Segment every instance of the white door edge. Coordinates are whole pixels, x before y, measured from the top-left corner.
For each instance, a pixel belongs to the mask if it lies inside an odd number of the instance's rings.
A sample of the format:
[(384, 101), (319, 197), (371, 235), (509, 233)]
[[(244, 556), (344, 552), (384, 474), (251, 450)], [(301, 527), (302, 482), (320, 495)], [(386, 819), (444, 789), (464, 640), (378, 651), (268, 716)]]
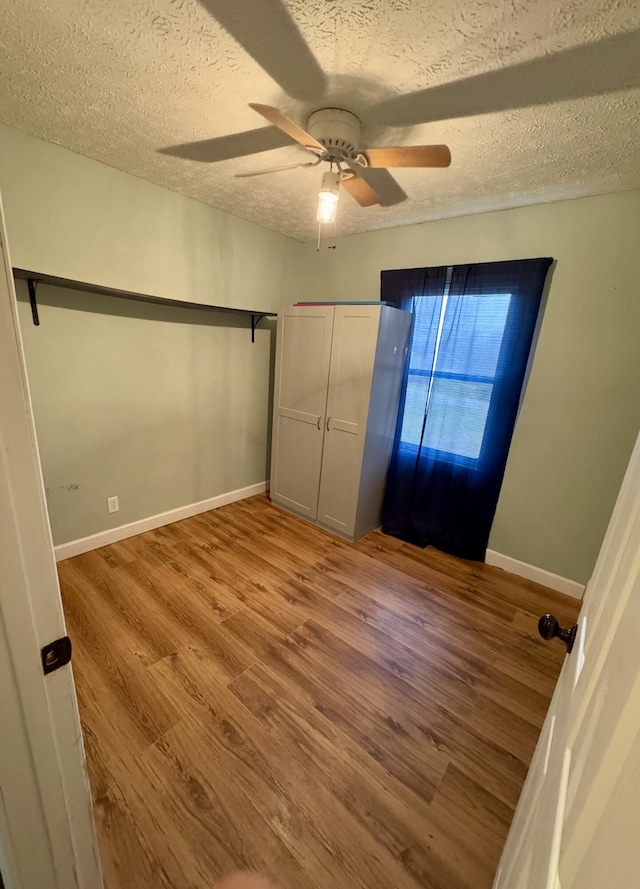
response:
[(25, 368), (12, 273), (0, 201), (0, 372), (0, 595), (0, 704), (4, 718), (0, 738), (0, 791), (3, 813), (0, 823), (1, 858), (9, 873), (2, 875), (7, 889), (97, 889), (102, 884), (74, 685), (69, 665), (45, 677), (40, 660), (40, 648), (65, 633), (64, 623)]

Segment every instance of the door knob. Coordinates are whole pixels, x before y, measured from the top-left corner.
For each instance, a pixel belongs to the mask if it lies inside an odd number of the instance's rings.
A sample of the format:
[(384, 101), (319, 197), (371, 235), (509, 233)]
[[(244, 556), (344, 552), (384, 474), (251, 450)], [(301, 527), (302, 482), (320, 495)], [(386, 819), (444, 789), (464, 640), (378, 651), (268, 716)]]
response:
[(549, 641), (556, 637), (566, 644), (567, 649), (567, 653), (571, 653), (578, 628), (577, 623), (568, 628), (563, 628), (555, 616), (549, 613), (540, 617), (538, 624), (538, 630), (541, 636), (544, 640)]

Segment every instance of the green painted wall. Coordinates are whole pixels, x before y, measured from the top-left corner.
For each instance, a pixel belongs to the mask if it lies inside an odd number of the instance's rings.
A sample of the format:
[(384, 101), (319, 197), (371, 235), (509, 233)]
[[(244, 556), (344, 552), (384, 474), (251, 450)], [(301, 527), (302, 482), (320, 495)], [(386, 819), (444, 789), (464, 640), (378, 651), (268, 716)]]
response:
[(275, 309), (289, 298), (297, 278), (302, 251), (299, 243), (261, 227), (115, 169), (0, 125), (0, 184), (14, 267), (151, 295), (206, 304), (246, 308)]
[(308, 299), (379, 299), (379, 270), (544, 256), (557, 259), (526, 393), (514, 435), (490, 542), (493, 550), (583, 583), (591, 573), (640, 424), (640, 289), (637, 271), (637, 253), (640, 240), (640, 192), (636, 191), (462, 217), (341, 238), (335, 251), (316, 252), (313, 245), (305, 244)]
[[(148, 304), (39, 285), (41, 327), (32, 326), (25, 283), (19, 282), (20, 314), (54, 541), (58, 544), (267, 480), (273, 324), (263, 321), (252, 346), (247, 318), (195, 309)], [(0, 179), (12, 265), (64, 277), (186, 301), (270, 310), (296, 298), (303, 248), (298, 242), (44, 142), (0, 126)], [(105, 498), (116, 494), (120, 499), (120, 512), (109, 515)]]
[[(39, 285), (40, 327), (33, 326), (25, 282), (19, 282), (19, 310), (54, 543), (59, 544), (267, 480), (268, 476), (271, 329), (259, 330), (253, 345), (246, 320), (195, 309), (152, 305)], [(107, 497), (119, 495), (120, 511), (112, 515), (107, 512)]]
[[(531, 373), (513, 441), (490, 543), (494, 550), (583, 583), (591, 572), (640, 422), (637, 381), (640, 376), (640, 296), (634, 262), (640, 235), (640, 191), (475, 215), (341, 238), (337, 250), (316, 253), (314, 244), (302, 244), (67, 151), (0, 127), (0, 179), (13, 264), (47, 273), (193, 302), (270, 309), (304, 296), (308, 299), (378, 299), (380, 269), (552, 255), (557, 260)], [(41, 328), (31, 326), (27, 303), (20, 302), (25, 345), (55, 542), (59, 543), (265, 480), (267, 471), (270, 404), (271, 331), (263, 330), (252, 347), (245, 323), (195, 310), (134, 304), (88, 294), (42, 288)], [(108, 515), (106, 496), (119, 495), (121, 512)]]

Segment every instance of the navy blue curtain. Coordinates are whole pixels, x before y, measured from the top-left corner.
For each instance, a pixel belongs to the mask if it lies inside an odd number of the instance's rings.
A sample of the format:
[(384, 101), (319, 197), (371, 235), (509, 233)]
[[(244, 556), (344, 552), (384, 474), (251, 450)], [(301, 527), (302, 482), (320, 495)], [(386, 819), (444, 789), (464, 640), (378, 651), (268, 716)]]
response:
[(461, 558), (483, 560), (497, 503), (548, 268), (552, 259), (539, 259), (381, 272), (381, 300), (413, 312), (412, 340), (403, 385), (399, 416), (383, 511), (382, 531), (421, 546), (431, 545)]

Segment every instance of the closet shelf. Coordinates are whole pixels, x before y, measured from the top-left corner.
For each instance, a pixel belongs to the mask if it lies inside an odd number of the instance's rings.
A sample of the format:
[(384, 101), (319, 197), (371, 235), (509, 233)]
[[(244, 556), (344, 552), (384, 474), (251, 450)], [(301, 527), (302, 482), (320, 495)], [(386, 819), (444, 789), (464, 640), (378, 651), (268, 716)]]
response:
[(251, 341), (255, 343), (255, 331), (260, 321), (264, 318), (277, 316), (275, 312), (268, 312), (263, 310), (245, 309), (204, 304), (148, 295), (45, 274), (13, 267), (14, 278), (27, 281), (34, 325), (39, 325), (39, 320), (36, 294), (37, 284), (42, 284), (144, 302), (169, 306), (195, 309), (226, 314), (245, 316), (251, 319)]

